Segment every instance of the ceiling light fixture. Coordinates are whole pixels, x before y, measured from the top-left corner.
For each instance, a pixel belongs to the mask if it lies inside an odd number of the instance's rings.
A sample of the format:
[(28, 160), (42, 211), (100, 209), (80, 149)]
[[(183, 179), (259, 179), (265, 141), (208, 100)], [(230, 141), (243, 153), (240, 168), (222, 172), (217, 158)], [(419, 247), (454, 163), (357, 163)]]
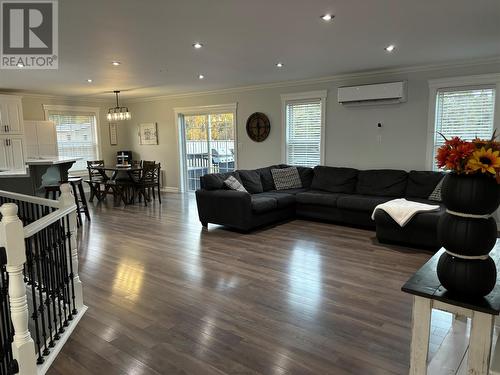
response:
[(321, 18), (323, 21), (328, 22), (332, 20), (335, 16), (331, 14), (328, 13), (323, 15), (322, 14)]
[(116, 107), (113, 108), (109, 108), (107, 116), (107, 120), (110, 121), (118, 121), (127, 120), (131, 119), (131, 114), (128, 109), (128, 107), (120, 107), (119, 104), (119, 100), (118, 96), (120, 92), (121, 91), (115, 90), (114, 92), (116, 96)]
[(281, 68), (285, 65), (281, 62), (277, 62), (279, 63), (276, 63), (276, 67)]
[(203, 44), (199, 42), (196, 42), (192, 44), (193, 48), (197, 49), (201, 49), (203, 46)]
[(385, 50), (385, 51), (389, 52), (389, 53), (394, 51), (395, 47), (395, 45), (391, 44), (384, 48)]
[(201, 74), (197, 77), (201, 80), (202, 80), (206, 77), (202, 74)]
[(112, 61), (112, 65), (114, 66), (118, 66), (122, 64), (118, 61)]

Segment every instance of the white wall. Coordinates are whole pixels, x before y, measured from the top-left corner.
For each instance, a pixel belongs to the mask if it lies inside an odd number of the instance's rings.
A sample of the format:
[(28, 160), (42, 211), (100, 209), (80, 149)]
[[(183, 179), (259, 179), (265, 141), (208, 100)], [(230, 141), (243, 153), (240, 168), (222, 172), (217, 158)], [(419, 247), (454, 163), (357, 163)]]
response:
[[(242, 169), (260, 167), (280, 162), (282, 137), (281, 120), (281, 94), (326, 89), (328, 90), (326, 118), (326, 154), (325, 160), (327, 165), (346, 166), (361, 168), (377, 168), (426, 169), (426, 157), (429, 91), (428, 80), (439, 78), (500, 72), (500, 64), (486, 64), (447, 68), (431, 69), (395, 74), (375, 74), (334, 81), (312, 84), (300, 84), (280, 87), (233, 91), (224, 93), (201, 94), (190, 96), (160, 98), (126, 103), (132, 112), (133, 120), (119, 124), (119, 135), (124, 142), (120, 148), (128, 147), (135, 152), (134, 158), (160, 161), (166, 173), (166, 187), (179, 187), (179, 164), (176, 123), (174, 117), (174, 107), (183, 107), (237, 103), (238, 167)], [(337, 88), (344, 85), (386, 82), (399, 80), (408, 80), (408, 102), (400, 104), (357, 107), (345, 107), (337, 103)], [(269, 117), (271, 124), (271, 132), (267, 140), (261, 143), (252, 142), (246, 134), (245, 127), (247, 117), (255, 111), (264, 112)], [(142, 122), (158, 122), (159, 145), (151, 146), (140, 146), (137, 125)], [(378, 131), (377, 122), (383, 123), (381, 144), (377, 140)]]

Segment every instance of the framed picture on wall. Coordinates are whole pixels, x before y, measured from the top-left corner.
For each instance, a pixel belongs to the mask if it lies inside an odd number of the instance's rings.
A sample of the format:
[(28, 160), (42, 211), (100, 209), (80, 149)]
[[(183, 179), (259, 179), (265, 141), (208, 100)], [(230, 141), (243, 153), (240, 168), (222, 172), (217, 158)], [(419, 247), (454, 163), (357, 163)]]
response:
[(139, 131), (140, 145), (157, 145), (158, 143), (157, 128), (157, 123), (143, 123), (139, 124)]
[(115, 123), (109, 123), (109, 131), (110, 141), (110, 145), (116, 145), (118, 144), (117, 135), (117, 124)]

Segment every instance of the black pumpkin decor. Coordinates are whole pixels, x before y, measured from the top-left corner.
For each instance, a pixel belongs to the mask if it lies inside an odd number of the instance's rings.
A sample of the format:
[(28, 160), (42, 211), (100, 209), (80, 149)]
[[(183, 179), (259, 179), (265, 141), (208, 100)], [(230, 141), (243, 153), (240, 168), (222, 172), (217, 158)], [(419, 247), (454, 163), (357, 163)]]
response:
[(498, 207), (500, 203), (500, 189), (494, 178), (482, 175), (459, 175), (451, 173), (445, 177), (442, 188), (442, 200), (448, 211), (440, 219), (438, 225), (438, 237), (446, 252), (440, 257), (437, 267), (437, 274), (441, 283), (449, 292), (474, 297), (481, 297), (489, 294), (495, 286), (497, 271), (494, 261), (488, 255), (495, 245), (497, 234), (496, 220), (490, 216)]

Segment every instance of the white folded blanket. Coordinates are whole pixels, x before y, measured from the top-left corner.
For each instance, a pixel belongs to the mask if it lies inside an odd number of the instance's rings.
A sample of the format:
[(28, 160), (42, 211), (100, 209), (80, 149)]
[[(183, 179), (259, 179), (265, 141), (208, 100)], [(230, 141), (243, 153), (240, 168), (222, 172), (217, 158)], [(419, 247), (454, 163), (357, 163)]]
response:
[(374, 210), (372, 214), (372, 220), (374, 220), (375, 213), (379, 208), (387, 213), (402, 227), (406, 225), (416, 214), (420, 212), (435, 211), (439, 210), (440, 206), (438, 205), (432, 205), (411, 201), (402, 198), (400, 199), (396, 199), (377, 205)]

